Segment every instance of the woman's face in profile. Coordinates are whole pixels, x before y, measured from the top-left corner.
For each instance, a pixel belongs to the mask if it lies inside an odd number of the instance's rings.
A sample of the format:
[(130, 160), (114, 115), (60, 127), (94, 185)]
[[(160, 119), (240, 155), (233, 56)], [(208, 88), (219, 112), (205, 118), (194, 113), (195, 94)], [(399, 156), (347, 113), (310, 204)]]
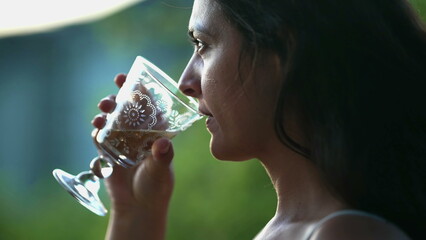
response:
[(273, 123), (273, 117), (279, 81), (278, 80), (279, 71), (277, 57), (264, 55), (253, 70), (249, 55), (241, 55), (245, 51), (242, 47), (243, 39), (241, 34), (224, 16), (218, 4), (212, 0), (195, 0), (189, 24), (189, 35), (194, 44), (194, 53), (180, 79), (180, 88), (184, 93), (197, 98), (200, 104), (200, 111), (208, 116), (207, 127), (212, 136), (210, 145), (212, 153), (217, 159), (242, 160), (258, 157), (271, 139), (275, 138)]

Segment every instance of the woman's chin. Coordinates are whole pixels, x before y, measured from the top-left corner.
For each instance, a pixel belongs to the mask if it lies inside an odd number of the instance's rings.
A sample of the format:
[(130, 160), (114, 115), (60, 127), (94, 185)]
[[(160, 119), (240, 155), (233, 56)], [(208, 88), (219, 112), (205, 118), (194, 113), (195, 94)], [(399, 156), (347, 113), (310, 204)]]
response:
[(211, 153), (216, 159), (226, 161), (244, 161), (252, 158), (247, 156), (247, 150), (240, 150), (239, 151), (237, 147), (232, 147), (232, 144), (228, 144), (224, 142), (219, 142), (213, 135), (210, 142), (210, 149)]

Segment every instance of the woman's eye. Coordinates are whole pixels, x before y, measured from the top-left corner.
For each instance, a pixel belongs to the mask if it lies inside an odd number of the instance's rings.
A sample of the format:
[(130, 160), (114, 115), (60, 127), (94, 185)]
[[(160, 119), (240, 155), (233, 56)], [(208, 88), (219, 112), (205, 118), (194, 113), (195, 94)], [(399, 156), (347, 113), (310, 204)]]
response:
[(206, 44), (202, 41), (198, 39), (191, 39), (192, 43), (193, 41), (194, 47), (196, 52), (200, 54), (206, 47)]

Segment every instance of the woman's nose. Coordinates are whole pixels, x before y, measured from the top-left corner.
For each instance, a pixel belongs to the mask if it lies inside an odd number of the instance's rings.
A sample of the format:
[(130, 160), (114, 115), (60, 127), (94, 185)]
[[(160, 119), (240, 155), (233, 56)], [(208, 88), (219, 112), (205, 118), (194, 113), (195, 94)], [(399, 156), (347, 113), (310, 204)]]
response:
[(193, 56), (187, 65), (180, 78), (179, 83), (178, 82), (180, 91), (186, 95), (196, 98), (200, 98), (202, 94), (201, 89), (201, 76), (200, 71), (201, 73), (202, 63), (198, 61), (197, 61), (196, 57)]

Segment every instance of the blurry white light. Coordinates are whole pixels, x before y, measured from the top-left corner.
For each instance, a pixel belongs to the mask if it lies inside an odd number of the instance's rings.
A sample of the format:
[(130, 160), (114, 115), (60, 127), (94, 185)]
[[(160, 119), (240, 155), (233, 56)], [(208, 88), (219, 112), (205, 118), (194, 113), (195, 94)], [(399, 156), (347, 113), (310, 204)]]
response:
[(27, 34), (51, 30), (57, 28), (72, 24), (82, 23), (99, 19), (106, 16), (133, 5), (144, 0), (0, 0), (0, 38), (8, 36)]

